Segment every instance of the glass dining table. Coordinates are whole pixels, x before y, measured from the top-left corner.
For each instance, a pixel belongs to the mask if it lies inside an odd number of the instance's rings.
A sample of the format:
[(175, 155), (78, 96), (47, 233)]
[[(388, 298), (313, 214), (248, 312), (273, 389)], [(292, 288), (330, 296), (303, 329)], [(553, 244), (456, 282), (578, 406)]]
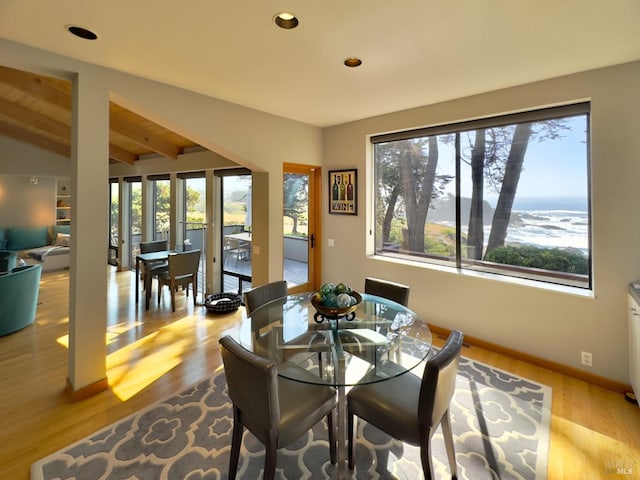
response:
[(286, 368), (292, 364), (315, 373), (319, 385), (331, 384), (336, 387), (338, 394), (337, 414), (338, 418), (338, 454), (337, 479), (347, 478), (346, 455), (346, 391), (350, 386), (384, 381), (415, 369), (428, 357), (432, 346), (432, 336), (427, 324), (419, 318), (415, 312), (397, 303), (378, 296), (364, 294), (353, 319), (318, 316), (310, 300), (310, 293), (291, 295), (268, 303), (258, 308), (242, 322), (237, 340), (247, 349), (276, 363), (280, 376), (295, 381), (316, 383), (306, 375), (297, 375), (301, 368)]

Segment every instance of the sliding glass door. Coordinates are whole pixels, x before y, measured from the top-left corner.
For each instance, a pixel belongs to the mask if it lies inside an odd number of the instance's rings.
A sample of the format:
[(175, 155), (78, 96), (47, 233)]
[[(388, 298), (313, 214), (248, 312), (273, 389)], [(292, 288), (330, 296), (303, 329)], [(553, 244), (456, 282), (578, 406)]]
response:
[(251, 250), (252, 243), (251, 228), (252, 179), (249, 171), (241, 170), (231, 174), (223, 174), (221, 179), (222, 211), (222, 274), (223, 291), (241, 293), (251, 287), (252, 275)]

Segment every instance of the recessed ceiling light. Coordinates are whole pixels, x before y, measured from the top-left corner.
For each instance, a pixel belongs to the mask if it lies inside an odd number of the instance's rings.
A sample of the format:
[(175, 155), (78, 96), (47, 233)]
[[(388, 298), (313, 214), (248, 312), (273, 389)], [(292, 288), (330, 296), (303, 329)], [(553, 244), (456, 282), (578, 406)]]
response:
[(292, 29), (297, 27), (299, 23), (298, 19), (296, 18), (294, 14), (287, 12), (281, 12), (274, 16), (274, 20), (275, 24), (281, 28), (286, 29)]
[(85, 28), (79, 26), (73, 25), (67, 25), (66, 28), (70, 33), (80, 38), (88, 40), (96, 40), (98, 37), (98, 35), (91, 31)]
[(355, 57), (349, 57), (344, 60), (344, 65), (351, 68), (359, 67), (362, 63), (362, 59)]

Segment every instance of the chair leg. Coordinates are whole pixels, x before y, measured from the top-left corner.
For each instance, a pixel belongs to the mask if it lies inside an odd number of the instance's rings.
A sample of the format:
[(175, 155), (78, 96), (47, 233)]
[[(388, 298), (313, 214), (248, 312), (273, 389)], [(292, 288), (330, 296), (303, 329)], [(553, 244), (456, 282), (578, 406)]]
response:
[(348, 463), (349, 469), (354, 469), (355, 463), (355, 451), (356, 435), (355, 435), (357, 424), (357, 420), (355, 419), (355, 415), (348, 411), (347, 416), (348, 454)]
[(264, 469), (263, 480), (275, 480), (275, 472), (277, 460), (277, 447), (275, 435), (275, 432), (270, 432), (268, 438), (267, 445), (265, 445), (266, 450), (265, 453), (265, 460)]
[(243, 425), (239, 418), (239, 411), (234, 405), (233, 409), (234, 413), (234, 422), (232, 434), (232, 442), (229, 465), (229, 480), (234, 480), (236, 477), (243, 432)]
[(423, 472), (425, 480), (433, 480), (436, 478), (434, 475), (433, 463), (431, 455), (430, 442), (433, 429), (422, 429), (420, 433), (420, 453)]
[(450, 419), (449, 409), (447, 409), (441, 421), (442, 430), (450, 468), (451, 474), (452, 479), (457, 479), (457, 466), (455, 456), (454, 442), (453, 437)]
[(171, 294), (171, 302), (172, 312), (175, 312), (175, 294), (177, 286), (173, 284), (170, 286)]

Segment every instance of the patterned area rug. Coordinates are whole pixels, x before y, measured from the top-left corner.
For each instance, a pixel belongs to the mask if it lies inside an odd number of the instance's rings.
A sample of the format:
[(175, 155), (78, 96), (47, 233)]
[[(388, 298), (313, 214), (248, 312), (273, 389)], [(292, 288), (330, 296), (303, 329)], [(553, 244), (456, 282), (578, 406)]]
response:
[[(180, 393), (146, 408), (34, 464), (31, 469), (31, 480), (218, 480), (227, 478), (232, 424), (232, 408), (227, 396), (224, 372), (220, 372)], [(452, 421), (459, 478), (472, 480), (493, 479), (547, 479), (551, 388), (468, 359), (462, 358), (452, 408)], [(352, 478), (363, 479), (400, 479), (413, 480), (423, 478), (418, 448), (394, 440), (364, 421), (358, 421), (357, 463)], [(335, 468), (329, 461), (326, 423), (322, 423), (286, 449), (279, 450), (276, 478), (293, 480), (335, 478)], [(264, 448), (251, 434), (245, 431), (240, 459), (238, 479), (260, 479), (264, 458)], [(442, 437), (439, 429), (432, 441), (437, 478), (451, 478)]]

